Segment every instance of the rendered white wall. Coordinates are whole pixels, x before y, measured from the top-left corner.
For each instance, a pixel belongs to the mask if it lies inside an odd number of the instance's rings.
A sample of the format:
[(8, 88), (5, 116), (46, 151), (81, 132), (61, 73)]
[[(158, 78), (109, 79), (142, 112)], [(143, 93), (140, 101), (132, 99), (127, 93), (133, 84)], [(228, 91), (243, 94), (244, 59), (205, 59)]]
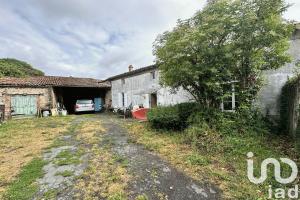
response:
[(300, 31), (298, 30), (293, 37), (290, 43), (290, 48), (288, 52), (292, 58), (292, 62), (276, 70), (269, 70), (264, 72), (265, 84), (259, 93), (256, 104), (261, 110), (263, 114), (268, 114), (272, 116), (279, 116), (279, 101), (281, 93), (282, 88), (285, 84), (289, 78), (293, 77), (297, 68), (296, 63), (300, 61)]
[(153, 71), (147, 71), (141, 74), (131, 77), (125, 78), (125, 84), (122, 84), (122, 79), (115, 80), (111, 82), (112, 86), (111, 90), (112, 92), (112, 104), (114, 108), (120, 108), (119, 98), (121, 93), (125, 93), (127, 98), (127, 103), (126, 107), (131, 104), (136, 105), (143, 104), (144, 107), (149, 108), (150, 106), (150, 94), (157, 92), (157, 101), (158, 105), (162, 106), (169, 105), (173, 105), (179, 103), (186, 102), (192, 100), (192, 97), (185, 91), (181, 89), (174, 94), (170, 92), (170, 89), (164, 88), (160, 86), (159, 81), (159, 71), (155, 70), (156, 77), (157, 78), (153, 79), (150, 72), (154, 72)]

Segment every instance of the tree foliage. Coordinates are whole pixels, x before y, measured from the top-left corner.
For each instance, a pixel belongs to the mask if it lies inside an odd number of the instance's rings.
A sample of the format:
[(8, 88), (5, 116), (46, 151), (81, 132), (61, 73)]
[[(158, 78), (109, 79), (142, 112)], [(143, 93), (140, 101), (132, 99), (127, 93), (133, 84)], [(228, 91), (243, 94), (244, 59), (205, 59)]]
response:
[(4, 59), (0, 59), (0, 77), (20, 77), (39, 76), (43, 76), (44, 74), (43, 72), (32, 67), (32, 66), (25, 62), (14, 59), (6, 58)]
[(161, 80), (164, 85), (175, 89), (182, 87), (193, 95), (197, 101), (205, 105), (210, 106), (217, 107), (225, 93), (226, 83), (234, 80), (238, 81), (237, 85), (239, 102), (244, 103), (250, 103), (256, 95), (261, 85), (261, 79), (260, 77), (262, 70), (278, 68), (291, 60), (286, 50), (290, 47), (288, 42), (293, 29), (291, 25), (282, 19), (282, 13), (287, 10), (287, 6), (283, 0), (219, 0), (208, 3), (204, 9), (198, 12), (190, 19), (178, 22), (177, 26), (172, 31), (166, 32), (158, 37), (154, 44), (154, 54), (156, 57), (156, 61), (161, 71)]

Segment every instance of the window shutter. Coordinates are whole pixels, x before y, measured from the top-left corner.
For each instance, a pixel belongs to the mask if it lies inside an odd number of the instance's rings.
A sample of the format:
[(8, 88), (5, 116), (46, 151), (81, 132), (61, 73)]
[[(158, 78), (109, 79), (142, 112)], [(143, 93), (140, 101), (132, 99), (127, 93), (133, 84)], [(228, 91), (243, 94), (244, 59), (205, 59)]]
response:
[(118, 105), (119, 109), (121, 107), (123, 107), (122, 104), (122, 93), (118, 93)]
[(127, 107), (128, 105), (128, 97), (127, 93), (124, 93), (124, 107)]
[(149, 94), (145, 94), (144, 104), (143, 104), (145, 108), (150, 108), (150, 100), (149, 96), (151, 96)]

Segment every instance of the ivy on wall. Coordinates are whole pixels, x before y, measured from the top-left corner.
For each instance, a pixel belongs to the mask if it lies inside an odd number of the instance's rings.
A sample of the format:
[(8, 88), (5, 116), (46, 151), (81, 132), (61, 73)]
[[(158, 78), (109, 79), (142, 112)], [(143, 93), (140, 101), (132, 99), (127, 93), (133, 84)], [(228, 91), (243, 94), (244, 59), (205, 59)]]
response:
[(282, 89), (282, 91), (280, 99), (280, 130), (281, 132), (285, 132), (293, 136), (294, 137), (295, 136), (298, 123), (299, 102), (299, 90), (300, 76), (295, 76), (297, 77), (292, 78), (286, 83)]

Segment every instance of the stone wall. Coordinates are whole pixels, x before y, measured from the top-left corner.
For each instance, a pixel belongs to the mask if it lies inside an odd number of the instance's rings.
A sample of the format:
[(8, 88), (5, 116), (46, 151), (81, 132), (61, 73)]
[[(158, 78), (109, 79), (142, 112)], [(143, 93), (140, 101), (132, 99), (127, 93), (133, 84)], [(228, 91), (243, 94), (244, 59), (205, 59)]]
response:
[(52, 90), (52, 88), (32, 88), (26, 87), (22, 88), (6, 87), (1, 87), (0, 90), (0, 98), (5, 106), (5, 119), (9, 119), (11, 116), (11, 97), (14, 95), (36, 95), (37, 97), (37, 107), (38, 109), (46, 107), (51, 106), (51, 96), (50, 94)]

